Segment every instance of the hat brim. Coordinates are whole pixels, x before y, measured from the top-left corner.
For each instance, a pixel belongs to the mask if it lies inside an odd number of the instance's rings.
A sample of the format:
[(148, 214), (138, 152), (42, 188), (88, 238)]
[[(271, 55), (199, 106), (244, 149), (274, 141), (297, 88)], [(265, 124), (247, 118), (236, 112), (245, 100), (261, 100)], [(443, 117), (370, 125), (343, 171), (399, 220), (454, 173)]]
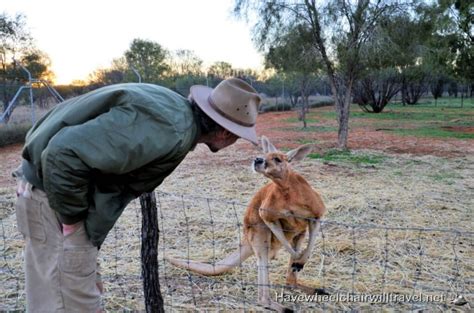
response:
[(214, 110), (209, 103), (209, 97), (213, 89), (209, 87), (200, 85), (195, 85), (190, 88), (190, 92), (194, 100), (201, 109), (203, 111), (218, 124), (232, 133), (258, 146), (258, 140), (255, 128), (255, 126), (249, 127), (243, 126), (236, 123), (224, 117)]

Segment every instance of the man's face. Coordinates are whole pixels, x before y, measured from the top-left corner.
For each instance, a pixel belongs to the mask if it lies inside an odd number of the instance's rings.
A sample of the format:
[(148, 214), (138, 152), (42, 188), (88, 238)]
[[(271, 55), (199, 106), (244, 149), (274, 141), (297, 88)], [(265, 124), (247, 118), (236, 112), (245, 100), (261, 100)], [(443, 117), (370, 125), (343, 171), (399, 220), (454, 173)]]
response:
[(209, 142), (206, 143), (210, 150), (214, 153), (215, 153), (222, 149), (235, 143), (239, 137), (230, 132), (226, 130), (225, 130), (215, 134), (214, 139)]

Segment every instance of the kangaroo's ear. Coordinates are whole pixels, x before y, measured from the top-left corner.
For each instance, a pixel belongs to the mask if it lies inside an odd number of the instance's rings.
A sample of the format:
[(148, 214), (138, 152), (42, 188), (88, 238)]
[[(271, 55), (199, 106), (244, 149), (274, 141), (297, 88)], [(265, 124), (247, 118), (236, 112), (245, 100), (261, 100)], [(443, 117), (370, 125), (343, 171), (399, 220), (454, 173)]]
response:
[(261, 139), (261, 141), (262, 149), (265, 154), (273, 152), (276, 152), (277, 150), (275, 147), (266, 136), (262, 136)]
[(303, 145), (295, 149), (288, 152), (287, 153), (288, 162), (300, 161), (301, 160), (311, 152), (313, 148), (313, 145), (309, 144), (305, 144), (307, 145)]

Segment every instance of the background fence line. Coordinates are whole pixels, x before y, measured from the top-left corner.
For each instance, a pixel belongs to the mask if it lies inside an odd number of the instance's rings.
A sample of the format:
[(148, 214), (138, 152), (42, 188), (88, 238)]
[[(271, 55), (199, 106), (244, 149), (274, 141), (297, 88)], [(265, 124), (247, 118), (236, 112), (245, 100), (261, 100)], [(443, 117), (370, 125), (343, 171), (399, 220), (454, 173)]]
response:
[[(445, 310), (454, 308), (467, 311), (471, 308), (470, 303), (458, 307), (450, 302), (460, 295), (469, 300), (474, 297), (473, 231), (447, 228), (349, 223), (331, 220), (322, 220), (315, 250), (312, 257), (299, 275), (305, 283), (318, 288), (324, 288), (331, 296), (342, 295), (357, 297), (390, 293), (412, 297), (418, 295), (442, 297), (443, 301), (429, 302), (419, 298), (409, 302), (389, 303), (337, 302), (283, 302), (288, 306), (297, 309), (333, 310), (353, 310), (387, 308), (399, 308), (405, 310)], [(192, 261), (203, 260), (212, 264), (243, 245), (243, 213), (247, 205), (238, 201), (156, 191), (160, 231), (159, 254), (159, 268), (161, 287), (166, 309), (172, 311), (200, 309), (217, 310), (244, 309), (261, 310), (257, 303), (257, 270), (254, 258), (248, 260), (233, 270), (220, 276), (208, 277), (177, 268), (165, 261), (163, 256), (174, 256)], [(143, 310), (143, 293), (140, 272), (140, 240), (141, 214), (138, 201), (134, 201), (126, 210), (108, 237), (100, 252), (100, 260), (105, 287), (104, 304), (108, 310)], [(0, 274), (2, 279), (0, 310), (24, 310), (22, 258), (22, 239), (16, 228), (14, 216), (0, 220), (2, 231), (2, 265)], [(282, 248), (277, 259), (269, 262), (270, 284), (272, 295), (302, 296), (301, 291), (284, 284), (289, 254)]]

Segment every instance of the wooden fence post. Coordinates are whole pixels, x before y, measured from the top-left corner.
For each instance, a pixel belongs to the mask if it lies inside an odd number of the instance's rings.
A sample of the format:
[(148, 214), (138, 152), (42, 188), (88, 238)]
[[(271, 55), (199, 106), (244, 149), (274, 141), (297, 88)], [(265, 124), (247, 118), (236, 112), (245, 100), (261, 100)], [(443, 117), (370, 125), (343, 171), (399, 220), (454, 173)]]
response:
[(141, 254), (141, 267), (142, 271), (145, 306), (147, 313), (164, 312), (163, 304), (163, 300), (160, 289), (158, 265), (158, 247), (159, 233), (156, 200), (154, 192), (150, 193), (144, 193), (140, 196), (140, 200), (142, 216), (142, 226), (141, 235), (142, 239)]

